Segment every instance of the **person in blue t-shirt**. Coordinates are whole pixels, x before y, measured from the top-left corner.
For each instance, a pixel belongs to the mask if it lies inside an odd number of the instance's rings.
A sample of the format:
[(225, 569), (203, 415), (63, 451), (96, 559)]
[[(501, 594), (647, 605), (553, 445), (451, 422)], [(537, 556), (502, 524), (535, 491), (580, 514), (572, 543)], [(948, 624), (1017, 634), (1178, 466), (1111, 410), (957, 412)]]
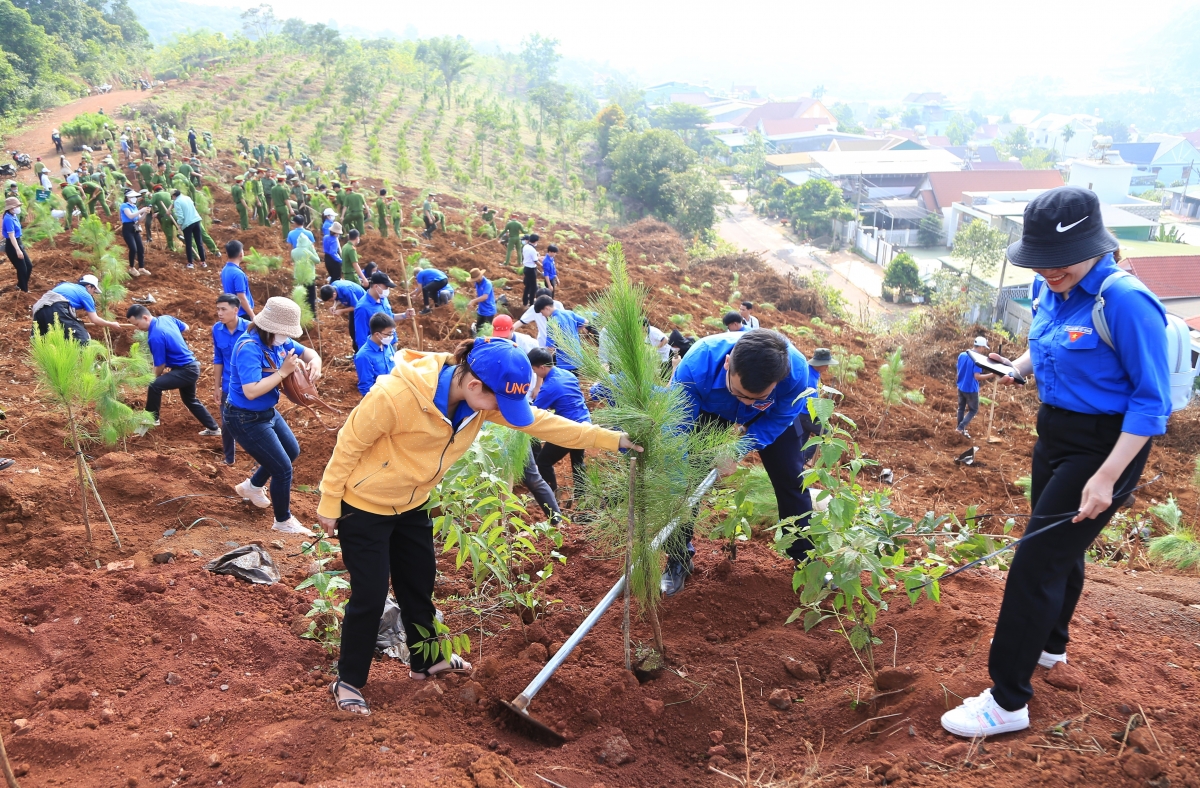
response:
[[(260, 464), (252, 476), (233, 488), (238, 495), (260, 508), (274, 508), (274, 531), (311, 536), (315, 535), (290, 513), (290, 492), (294, 462), (301, 450), (294, 435), (276, 407), (284, 379), (302, 368), (314, 384), (321, 376), (322, 362), (317, 352), (292, 341), (302, 334), (300, 307), (288, 297), (271, 297), (233, 346), (229, 392), (223, 412), (224, 423), (239, 445)], [(270, 482), (270, 498), (263, 488)]]
[(18, 214), (22, 207), (19, 197), (5, 197), (5, 207), (3, 215), (3, 227), (1, 235), (7, 255), (16, 270), (18, 289), (24, 292), (28, 292), (28, 283), (32, 268), (32, 263), (22, 240), (22, 229)]
[(336, 221), (336, 212), (331, 208), (325, 208), (322, 213), (322, 228), (321, 226), (322, 239), (329, 235), (329, 230)]
[[(957, 423), (956, 431), (966, 437), (971, 438), (966, 428), (979, 410), (979, 382), (994, 379), (994, 374), (985, 372), (972, 361), (968, 353), (965, 351), (959, 354), (957, 361), (957, 380), (958, 396)], [(985, 355), (989, 354), (989, 348), (985, 337), (979, 336), (974, 341), (974, 351)]]
[[(356, 337), (368, 337), (372, 333), (370, 329), (370, 320), (373, 314), (383, 312), (396, 319), (407, 319), (413, 316), (414, 312), (410, 309), (397, 318), (393, 313), (389, 300), (390, 290), (394, 285), (386, 273), (377, 270), (369, 279), (366, 293), (359, 301), (355, 308), (353, 318), (355, 324), (354, 331)], [(392, 334), (393, 344), (396, 336)]]
[(48, 333), (57, 321), (66, 336), (84, 344), (90, 341), (90, 335), (80, 318), (81, 314), (90, 324), (114, 329), (126, 327), (121, 323), (104, 319), (98, 315), (94, 297), (99, 294), (99, 281), (94, 274), (85, 274), (75, 283), (61, 282), (41, 297), (33, 306), (32, 311), (37, 331), (42, 335)]
[[(801, 438), (793, 426), (804, 402), (799, 396), (809, 387), (810, 375), (807, 359), (782, 335), (772, 330), (758, 329), (746, 332), (729, 332), (706, 337), (696, 342), (674, 370), (670, 386), (681, 389), (692, 423), (738, 424), (749, 444), (748, 451), (757, 451), (772, 484), (781, 520), (790, 517), (800, 518), (792, 532), (804, 526), (812, 509), (811, 498), (800, 482), (803, 469)], [(672, 595), (681, 590), (692, 568), (691, 524), (680, 530), (681, 539), (670, 543), (668, 565), (662, 580), (663, 594)], [(787, 552), (794, 560), (803, 560), (812, 546), (807, 540), (797, 539)], [(737, 458), (729, 458), (717, 466), (723, 476), (736, 471)]]
[(440, 291), (449, 284), (448, 276), (443, 272), (435, 268), (428, 268), (417, 271), (415, 275), (416, 283), (423, 296), (423, 308), (419, 314), (424, 315), (432, 311), (431, 301), (435, 307), (442, 303), (439, 297)]
[(468, 302), (468, 309), (474, 308), (477, 314), (477, 318), (471, 330), (471, 334), (477, 334), (480, 328), (485, 324), (490, 324), (496, 315), (496, 303), (493, 284), (478, 267), (470, 270), (471, 281), (475, 288), (475, 297)]
[(305, 227), (306, 221), (305, 217), (301, 214), (297, 214), (292, 217), (293, 229), (290, 230), (287, 236), (287, 241), (291, 249), (296, 249), (299, 237), (304, 236), (315, 245), (315, 238), (312, 232)]
[[(1085, 585), (1085, 561), (1088, 548), (1132, 493), (1147, 463), (1153, 437), (1165, 433), (1171, 409), (1165, 309), (1158, 299), (1137, 279), (1121, 271), (1116, 260), (1119, 242), (1105, 227), (1099, 198), (1089, 189), (1067, 186), (1042, 192), (1024, 210), (1021, 239), (1007, 247), (1007, 257), (1013, 265), (1034, 270), (1033, 316), (1029, 331), (1029, 349), (1013, 362), (993, 352), (989, 359), (1010, 365), (1022, 376), (1034, 375), (1041, 403), (1031, 467), (1031, 514), (1024, 535), (1037, 534), (1014, 552), (987, 662), (993, 686), (941, 716), (942, 726), (952, 734), (972, 739), (1030, 728), (1029, 703), (1034, 693), (1032, 678), (1038, 667), (1052, 668), (1067, 661), (1070, 623)], [(1102, 294), (1111, 343), (1102, 339), (1092, 313), (1102, 285), (1112, 277)], [(1013, 376), (1002, 376), (999, 383), (1012, 386)]]
[(241, 242), (235, 239), (227, 242), (225, 249), (228, 260), (221, 271), (220, 276), (223, 292), (235, 296), (239, 303), (239, 316), (251, 321), (254, 316), (254, 302), (247, 275), (241, 267), (243, 260), (243, 246)]
[(339, 222), (333, 222), (329, 228), (328, 234), (324, 236), (323, 243), (324, 260), (330, 282), (341, 280), (343, 263), (341, 249), (340, 237), (343, 228)]
[(738, 312), (734, 311), (729, 311), (722, 317), (722, 322), (727, 332), (742, 332), (746, 330), (742, 315)]
[(141, 220), (152, 211), (151, 207), (138, 208), (137, 203), (141, 193), (129, 189), (125, 194), (126, 201), (121, 204), (119, 211), (121, 222), (122, 236), (127, 246), (128, 252), (128, 260), (131, 276), (150, 275), (144, 264), (145, 247), (141, 235)]
[(336, 316), (346, 316), (349, 333), (354, 353), (361, 347), (357, 337), (354, 316), (354, 312), (360, 300), (366, 295), (366, 291), (356, 282), (342, 279), (320, 287), (319, 296), (322, 302), (327, 304), (334, 300), (329, 311)]
[(358, 379), (357, 387), (361, 396), (366, 396), (378, 377), (389, 374), (395, 366), (394, 351), (395, 331), (396, 323), (390, 314), (378, 312), (371, 316), (369, 323), (370, 335), (355, 354), (354, 361)]
[(216, 307), (217, 322), (212, 326), (213, 356), (215, 395), (218, 411), (221, 415), (223, 452), (225, 465), (233, 465), (236, 457), (236, 443), (231, 433), (224, 429), (223, 409), (227, 400), (232, 369), (231, 357), (234, 343), (245, 331), (250, 322), (239, 316), (239, 299), (228, 292), (217, 296)]
[[(590, 415), (581, 391), (578, 378), (555, 365), (549, 349), (537, 348), (527, 353), (535, 376), (539, 379), (538, 391), (533, 403), (537, 408), (553, 412), (557, 415), (575, 422), (591, 424)], [(534, 456), (539, 473), (557, 497), (558, 485), (554, 467), (565, 456), (570, 455), (573, 478), (573, 490), (578, 493), (582, 491), (584, 474), (584, 449), (570, 449), (552, 443), (544, 442)]]
[(542, 264), (544, 283), (547, 289), (550, 289), (552, 293), (557, 290), (558, 284), (558, 280), (555, 260), (554, 255), (558, 253), (558, 247), (554, 244), (550, 244), (547, 248), (547, 253), (543, 259)]
[(178, 390), (183, 403), (204, 428), (199, 434), (203, 436), (221, 436), (221, 429), (197, 396), (196, 389), (200, 374), (200, 365), (181, 334), (189, 329), (187, 324), (170, 315), (152, 316), (148, 308), (138, 303), (127, 308), (127, 317), (134, 328), (147, 333), (147, 344), (154, 367), (155, 379), (150, 383), (146, 397), (146, 411), (153, 414), (155, 427), (159, 425), (162, 393), (169, 390)]
[[(552, 322), (570, 339), (579, 340), (579, 329), (587, 326), (588, 321), (570, 310), (563, 308), (558, 308), (552, 296), (545, 295), (537, 297), (533, 306), (534, 311), (544, 317), (548, 325)], [(556, 357), (556, 367), (577, 374), (577, 364), (571, 357), (566, 349), (560, 346), (554, 338), (554, 332), (548, 329), (546, 347), (557, 348)]]

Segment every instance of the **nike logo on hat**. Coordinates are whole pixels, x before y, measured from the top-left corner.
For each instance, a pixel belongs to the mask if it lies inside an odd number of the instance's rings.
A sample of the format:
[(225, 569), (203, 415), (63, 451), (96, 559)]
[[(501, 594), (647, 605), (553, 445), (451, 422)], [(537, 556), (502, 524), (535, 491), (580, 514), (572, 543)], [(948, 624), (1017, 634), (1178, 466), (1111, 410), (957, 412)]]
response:
[(1057, 232), (1062, 233), (1067, 231), (1071, 229), (1084, 221), (1089, 218), (1090, 215), (1073, 223), (1066, 226), (1059, 222), (1056, 228)]

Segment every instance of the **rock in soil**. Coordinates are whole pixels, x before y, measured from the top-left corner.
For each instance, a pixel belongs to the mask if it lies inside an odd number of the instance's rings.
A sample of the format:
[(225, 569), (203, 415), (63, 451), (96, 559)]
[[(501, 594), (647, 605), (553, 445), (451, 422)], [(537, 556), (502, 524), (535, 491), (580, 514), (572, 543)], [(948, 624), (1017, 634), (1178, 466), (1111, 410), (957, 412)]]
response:
[(439, 699), (445, 692), (437, 682), (431, 682), (414, 693), (414, 699), (418, 701), (429, 701)]
[(483, 695), (483, 686), (474, 681), (467, 681), (459, 690), (459, 698), (464, 702), (470, 704), (476, 703)]
[(1045, 674), (1045, 681), (1052, 686), (1072, 692), (1080, 690), (1087, 684), (1087, 678), (1082, 671), (1066, 663), (1058, 663)]
[(1127, 758), (1122, 767), (1124, 772), (1130, 777), (1139, 781), (1151, 780), (1163, 772), (1163, 766), (1156, 758), (1140, 753), (1134, 753)]
[(792, 700), (790, 692), (785, 689), (781, 688), (773, 691), (769, 697), (768, 701), (771, 706), (782, 711), (789, 709), (792, 704)]
[(783, 657), (783, 666), (788, 673), (795, 678), (802, 681), (817, 681), (820, 677), (819, 671), (813, 662), (797, 660), (791, 657)]
[(722, 743), (724, 736), (724, 732), (721, 730), (714, 730), (709, 733), (709, 737), (713, 744), (717, 745)]
[(1165, 750), (1173, 745), (1174, 741), (1172, 736), (1164, 731), (1156, 730), (1152, 733), (1148, 728), (1141, 726), (1130, 732), (1127, 741), (1130, 746), (1135, 746), (1146, 754), (1159, 753), (1159, 745)]
[(643, 698), (643, 704), (650, 717), (655, 718), (659, 717), (663, 714), (664, 708), (664, 702), (660, 700), (651, 698)]
[(606, 740), (597, 754), (597, 759), (600, 763), (613, 766), (618, 766), (636, 760), (629, 742), (623, 734), (618, 734)]
[(548, 658), (548, 651), (546, 646), (539, 642), (533, 642), (519, 653), (521, 658), (539, 664), (544, 664)]
[(708, 757), (724, 757), (728, 755), (728, 751), (724, 744), (720, 744), (709, 747), (708, 752)]

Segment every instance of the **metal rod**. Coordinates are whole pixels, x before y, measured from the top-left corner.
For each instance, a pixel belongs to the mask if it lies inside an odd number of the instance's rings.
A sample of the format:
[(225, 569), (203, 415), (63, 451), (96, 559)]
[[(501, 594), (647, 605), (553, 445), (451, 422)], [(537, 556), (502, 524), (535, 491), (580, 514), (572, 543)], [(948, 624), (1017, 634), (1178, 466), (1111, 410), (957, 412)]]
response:
[[(511, 704), (516, 710), (524, 712), (535, 696), (594, 626), (623, 591), (628, 578), (623, 574), (616, 583), (602, 599), (543, 668)], [(712, 486), (719, 476), (717, 469), (713, 469), (698, 486), (685, 505), (690, 510)], [(676, 518), (660, 531), (652, 542), (652, 549), (657, 550), (665, 543), (680, 525), (682, 518)]]

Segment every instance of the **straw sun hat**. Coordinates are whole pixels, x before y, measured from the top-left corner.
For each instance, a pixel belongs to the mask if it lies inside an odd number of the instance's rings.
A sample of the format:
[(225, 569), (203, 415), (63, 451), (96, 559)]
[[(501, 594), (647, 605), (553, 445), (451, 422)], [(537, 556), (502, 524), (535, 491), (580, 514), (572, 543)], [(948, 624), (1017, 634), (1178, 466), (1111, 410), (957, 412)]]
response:
[(255, 317), (253, 321), (254, 325), (270, 333), (284, 334), (292, 338), (299, 338), (302, 334), (300, 306), (287, 297), (270, 297), (263, 308)]

